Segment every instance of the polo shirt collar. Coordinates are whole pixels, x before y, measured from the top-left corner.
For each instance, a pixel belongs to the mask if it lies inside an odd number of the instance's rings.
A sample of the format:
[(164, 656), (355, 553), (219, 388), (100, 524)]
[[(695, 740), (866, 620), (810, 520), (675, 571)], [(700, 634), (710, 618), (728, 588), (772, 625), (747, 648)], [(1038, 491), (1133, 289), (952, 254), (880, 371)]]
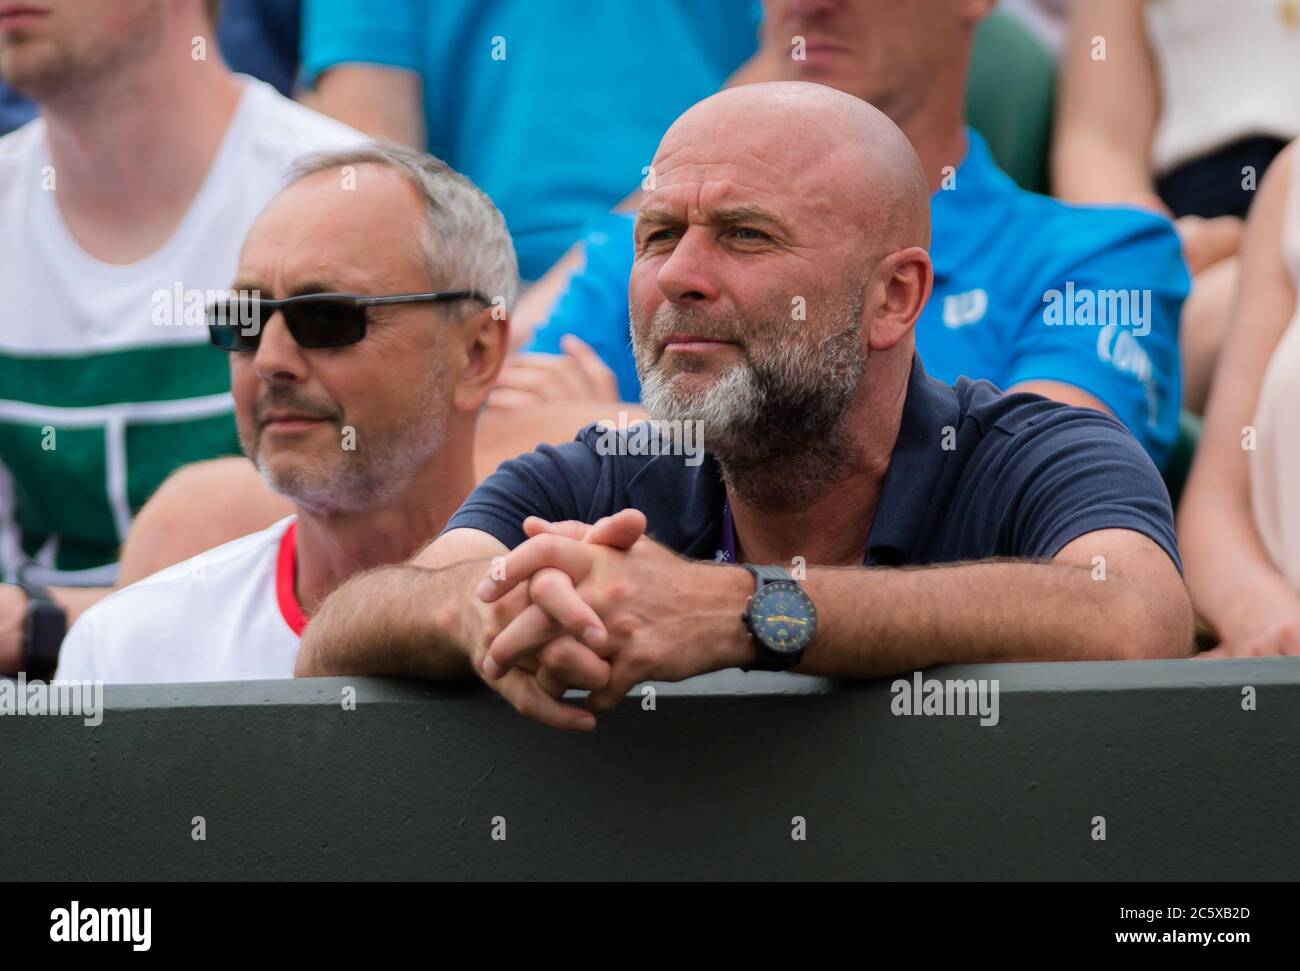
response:
[(957, 452), (943, 448), (945, 428), (957, 429), (961, 410), (954, 389), (928, 376), (918, 355), (914, 354), (897, 438), (881, 490), (868, 540), (866, 564), (871, 565), (894, 565), (908, 563), (917, 537), (929, 518), (929, 505), (936, 497), (936, 486), (945, 462)]
[[(927, 375), (919, 356), (914, 353), (898, 432), (870, 531), (865, 564), (874, 565), (908, 563), (914, 541), (929, 518), (928, 506), (935, 494), (935, 486), (947, 458), (956, 453), (943, 449), (945, 428), (959, 426), (960, 408), (953, 388)], [(682, 477), (681, 457), (659, 456), (646, 463), (628, 483), (627, 494), (630, 506), (646, 509), (662, 505), (670, 496), (674, 514), (656, 525), (654, 539), (692, 559), (712, 560), (719, 540), (725, 494), (715, 457), (707, 453), (696, 474)]]
[(1020, 190), (1014, 181), (996, 165), (983, 138), (972, 129), (966, 128), (967, 152), (956, 171), (955, 188), (937, 190), (931, 198), (931, 257), (937, 278), (943, 278), (955, 271), (984, 248), (985, 240), (999, 230), (1005, 210)]

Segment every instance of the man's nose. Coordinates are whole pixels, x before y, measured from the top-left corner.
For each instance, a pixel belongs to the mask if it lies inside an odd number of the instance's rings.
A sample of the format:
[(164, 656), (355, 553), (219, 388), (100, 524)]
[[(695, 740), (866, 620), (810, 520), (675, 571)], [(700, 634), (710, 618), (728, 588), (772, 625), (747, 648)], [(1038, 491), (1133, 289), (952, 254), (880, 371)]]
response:
[(661, 291), (670, 302), (689, 304), (709, 303), (717, 299), (719, 292), (717, 282), (718, 254), (710, 232), (702, 227), (693, 227), (687, 230), (659, 270), (656, 280)]
[(296, 342), (289, 331), (282, 311), (276, 311), (263, 326), (253, 363), (256, 372), (262, 380), (297, 381), (305, 380), (308, 372), (308, 364), (302, 348)]

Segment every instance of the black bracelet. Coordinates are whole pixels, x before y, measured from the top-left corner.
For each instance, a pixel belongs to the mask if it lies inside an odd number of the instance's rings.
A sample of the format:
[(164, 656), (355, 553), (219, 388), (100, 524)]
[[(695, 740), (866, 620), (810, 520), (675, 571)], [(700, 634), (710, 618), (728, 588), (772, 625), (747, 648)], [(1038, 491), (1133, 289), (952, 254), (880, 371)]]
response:
[(49, 589), (37, 583), (20, 579), (14, 584), (25, 591), (28, 597), (24, 626), (20, 669), (30, 678), (47, 680), (52, 677), (56, 670), (60, 648), (67, 629), (66, 611), (54, 599)]

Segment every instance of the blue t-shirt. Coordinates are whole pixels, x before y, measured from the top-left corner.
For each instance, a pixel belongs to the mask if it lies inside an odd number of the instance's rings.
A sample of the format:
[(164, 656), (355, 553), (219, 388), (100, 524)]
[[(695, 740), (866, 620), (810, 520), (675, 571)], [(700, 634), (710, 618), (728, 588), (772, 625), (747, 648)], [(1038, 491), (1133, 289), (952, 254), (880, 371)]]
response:
[(639, 186), (665, 129), (689, 106), (711, 94), (755, 51), (761, 11), (757, 0), (655, 0), (651, 3), (599, 0), (391, 0), (305, 0), (303, 66), (307, 83), (328, 67), (349, 61), (412, 69), (422, 76), (428, 150), (474, 181), (496, 202), (511, 230), (523, 278), (536, 280), (575, 241), (585, 221), (617, 204)]
[[(217, 42), (224, 60), (234, 72), (250, 75), (271, 84), (287, 97), (291, 95), (297, 67), (299, 40), (299, 0), (222, 0)], [(0, 136), (15, 129), (35, 117), (37, 110), (33, 103), (0, 81)]]
[[(935, 270), (934, 291), (916, 326), (917, 349), (932, 374), (951, 383), (962, 375), (987, 380), (1004, 389), (1034, 379), (1071, 384), (1095, 396), (1131, 430), (1161, 469), (1177, 436), (1182, 393), (1178, 335), (1181, 306), (1191, 285), (1177, 235), (1168, 220), (1137, 209), (1074, 206), (1021, 189), (995, 165), (981, 136), (970, 130), (968, 154), (955, 173), (954, 188), (936, 191), (932, 199), (932, 258)], [(527, 347), (537, 352), (560, 353), (560, 337), (571, 332), (590, 344), (615, 372), (623, 400), (639, 401), (640, 388), (630, 344), (627, 287), (633, 260), (633, 216), (613, 214), (592, 223), (585, 237), (586, 262)], [(1117, 320), (1112, 310), (1127, 309), (1127, 317), (1106, 327), (1081, 323), (1090, 299), (1092, 322)]]
[[(927, 376), (918, 355), (913, 362), (899, 430), (870, 531), (863, 562), (869, 565), (922, 565), (1005, 557), (1049, 560), (1073, 539), (1096, 530), (1118, 528), (1142, 533), (1163, 548), (1181, 571), (1168, 493), (1154, 465), (1124, 428), (1110, 416), (1028, 394), (1001, 395), (990, 383), (960, 379), (954, 387)], [(684, 557), (719, 560), (725, 495), (716, 462), (710, 455), (636, 454), (642, 447), (621, 447), (607, 436), (633, 436), (636, 428), (615, 432), (594, 424), (582, 429), (574, 442), (541, 448), (504, 463), (475, 489), (445, 527), (481, 529), (512, 549), (524, 541), (523, 520), (531, 514), (553, 521), (578, 520), (590, 523), (630, 506), (646, 514), (648, 535)]]

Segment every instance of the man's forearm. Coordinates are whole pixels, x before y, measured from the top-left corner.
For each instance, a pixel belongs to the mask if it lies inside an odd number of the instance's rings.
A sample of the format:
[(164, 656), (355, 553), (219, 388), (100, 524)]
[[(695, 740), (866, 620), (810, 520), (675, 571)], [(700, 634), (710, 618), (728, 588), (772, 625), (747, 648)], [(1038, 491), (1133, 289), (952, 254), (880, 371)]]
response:
[(403, 565), (380, 568), (353, 577), (330, 596), (311, 619), (304, 634), (294, 673), (297, 677), (338, 675), (411, 676), (435, 679), (454, 679), (472, 675), (468, 643), (470, 618), (460, 610), (466, 593), (488, 571), (488, 561), (470, 561), (435, 570)]
[(1168, 209), (1157, 193), (1142, 156), (1117, 145), (1103, 135), (1074, 133), (1064, 136), (1057, 148), (1053, 170), (1053, 185), (1060, 185), (1059, 198), (1078, 203), (1122, 203), (1166, 214)]
[(1086, 567), (1006, 561), (914, 569), (811, 569), (804, 586), (818, 609), (818, 632), (797, 670), (804, 673), (853, 678), (877, 677), (944, 663), (1180, 657), (1191, 651), (1191, 619), (1185, 603), (1155, 603), (1146, 590), (1117, 575), (1097, 580)]

